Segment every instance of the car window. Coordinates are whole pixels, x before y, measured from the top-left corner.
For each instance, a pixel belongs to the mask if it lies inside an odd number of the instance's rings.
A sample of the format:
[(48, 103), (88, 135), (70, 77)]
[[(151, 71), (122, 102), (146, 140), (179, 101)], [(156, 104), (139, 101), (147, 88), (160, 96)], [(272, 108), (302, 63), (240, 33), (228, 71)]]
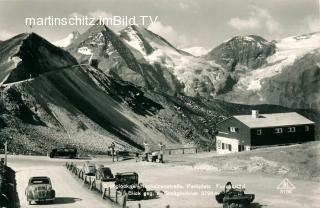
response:
[(36, 185), (37, 184), (50, 184), (50, 183), (49, 179), (45, 178), (41, 179), (43, 178), (39, 179), (41, 178), (37, 178), (35, 179), (31, 179), (30, 184)]
[(111, 175), (111, 170), (109, 169), (104, 169), (102, 170), (104, 174), (105, 175)]

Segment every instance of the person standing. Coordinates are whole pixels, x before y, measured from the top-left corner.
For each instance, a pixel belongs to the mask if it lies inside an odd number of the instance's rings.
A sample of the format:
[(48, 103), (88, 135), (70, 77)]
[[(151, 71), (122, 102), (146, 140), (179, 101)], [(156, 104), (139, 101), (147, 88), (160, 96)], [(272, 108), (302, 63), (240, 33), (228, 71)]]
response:
[(115, 148), (115, 144), (113, 141), (109, 147), (111, 150), (112, 158), (113, 163), (114, 162)]
[(144, 142), (145, 149), (145, 153), (146, 161), (149, 161), (150, 147), (148, 143), (146, 142)]
[(163, 162), (163, 157), (165, 149), (165, 145), (161, 142), (159, 144), (160, 152), (160, 156), (159, 160), (162, 164)]

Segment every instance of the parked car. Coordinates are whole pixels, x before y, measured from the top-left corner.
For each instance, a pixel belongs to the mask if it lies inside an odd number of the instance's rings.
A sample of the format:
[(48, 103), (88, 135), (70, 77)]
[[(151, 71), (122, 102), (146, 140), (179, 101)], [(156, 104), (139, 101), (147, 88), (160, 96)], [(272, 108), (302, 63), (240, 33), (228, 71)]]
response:
[(143, 199), (147, 191), (143, 184), (138, 182), (140, 181), (138, 179), (138, 174), (135, 172), (126, 172), (122, 173), (117, 173), (115, 177), (115, 184), (117, 191), (124, 192), (126, 192), (127, 193), (129, 198), (134, 199), (139, 199), (139, 200)]
[(64, 147), (62, 148), (58, 148), (52, 149), (52, 150), (49, 155), (50, 158), (59, 157), (68, 157), (72, 159), (72, 158), (76, 158), (77, 154), (77, 149), (75, 148)]
[(114, 181), (115, 180), (110, 168), (109, 167), (105, 167), (101, 166), (97, 169), (96, 174), (96, 179), (99, 180), (103, 181), (104, 182)]
[(25, 192), (27, 199), (30, 205), (33, 201), (37, 203), (42, 202), (48, 202), (52, 203), (54, 201), (55, 197), (55, 192), (52, 188), (52, 186), (50, 178), (45, 176), (42, 176), (38, 177), (31, 177), (29, 180), (29, 182)]
[(97, 172), (95, 164), (92, 163), (88, 161), (86, 161), (83, 166), (83, 168), (82, 168), (85, 174), (86, 175), (91, 176), (95, 176), (96, 174), (96, 170)]

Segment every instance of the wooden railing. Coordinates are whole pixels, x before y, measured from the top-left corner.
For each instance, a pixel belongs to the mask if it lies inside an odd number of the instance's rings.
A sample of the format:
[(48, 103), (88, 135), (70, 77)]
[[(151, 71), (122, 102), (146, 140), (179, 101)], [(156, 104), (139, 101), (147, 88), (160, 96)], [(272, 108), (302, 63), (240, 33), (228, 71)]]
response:
[[(194, 154), (198, 153), (199, 149), (196, 147), (182, 147), (180, 148), (169, 148), (164, 151), (166, 155), (167, 154), (169, 155), (176, 154)], [(159, 149), (158, 151), (160, 151)]]

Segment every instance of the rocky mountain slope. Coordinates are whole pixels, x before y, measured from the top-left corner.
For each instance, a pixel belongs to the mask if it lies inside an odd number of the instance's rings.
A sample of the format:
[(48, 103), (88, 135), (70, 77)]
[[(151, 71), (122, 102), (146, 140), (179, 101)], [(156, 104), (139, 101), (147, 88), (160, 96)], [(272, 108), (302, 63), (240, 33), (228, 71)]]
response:
[(158, 91), (166, 92), (170, 94), (178, 93), (182, 92), (192, 96), (201, 95), (204, 97), (213, 96), (219, 89), (224, 87), (227, 77), (220, 65), (214, 63), (214, 61), (208, 61), (203, 58), (197, 57), (176, 48), (167, 41), (158, 35), (140, 26), (133, 25), (121, 30), (118, 35), (108, 28), (100, 26), (94, 26), (90, 28), (75, 42), (66, 48), (73, 55), (81, 62), (86, 62), (93, 59), (97, 60), (97, 64), (105, 73), (123, 80), (129, 81), (139, 86)]
[(266, 59), (264, 64), (254, 70), (251, 70), (237, 77), (237, 81), (230, 90), (219, 97), (227, 101), (254, 104), (265, 103), (269, 103), (296, 108), (314, 109), (319, 110), (320, 108), (320, 69), (319, 64), (320, 56), (320, 32), (310, 34), (286, 38), (274, 43), (275, 47), (275, 52)]
[(268, 41), (258, 36), (238, 36), (224, 42), (205, 55), (197, 57), (176, 48), (163, 38), (140, 26), (132, 25), (122, 30), (117, 34), (107, 28), (100, 26), (94, 26), (80, 36), (80, 38), (67, 47), (67, 50), (81, 62), (93, 61), (107, 74), (133, 83), (142, 87), (171, 94), (178, 93), (184, 93), (189, 96), (197, 96), (221, 99), (230, 102), (248, 104), (273, 104), (296, 108), (320, 109), (319, 97), (319, 52), (320, 46), (319, 33), (291, 37), (276, 41)]
[[(142, 143), (147, 140), (152, 146), (162, 141), (170, 147), (196, 145), (204, 147), (213, 146), (215, 126), (217, 122), (233, 114), (250, 113), (251, 108), (258, 109), (265, 113), (290, 111), (290, 109), (276, 106), (251, 106), (232, 104), (217, 100), (212, 100), (199, 97), (191, 97), (181, 94), (170, 95), (164, 92), (149, 90), (108, 75), (97, 65), (80, 64), (66, 51), (53, 45), (41, 37), (33, 34), (22, 34), (0, 43), (1, 59), (1, 75), (0, 132), (0, 141), (9, 140), (9, 150), (18, 153), (26, 153), (30, 152), (45, 153), (53, 147), (69, 145), (78, 147), (82, 152), (106, 152), (111, 142), (115, 140), (117, 148), (136, 149), (143, 149)], [(141, 66), (134, 54), (125, 50), (116, 53), (133, 60), (138, 74)], [(126, 46), (123, 42), (116, 46), (120, 48)], [(119, 39), (110, 41), (116, 44)], [(109, 30), (108, 35), (115, 36)], [(130, 64), (124, 61), (124, 67)], [(316, 116), (312, 113), (307, 115)]]

